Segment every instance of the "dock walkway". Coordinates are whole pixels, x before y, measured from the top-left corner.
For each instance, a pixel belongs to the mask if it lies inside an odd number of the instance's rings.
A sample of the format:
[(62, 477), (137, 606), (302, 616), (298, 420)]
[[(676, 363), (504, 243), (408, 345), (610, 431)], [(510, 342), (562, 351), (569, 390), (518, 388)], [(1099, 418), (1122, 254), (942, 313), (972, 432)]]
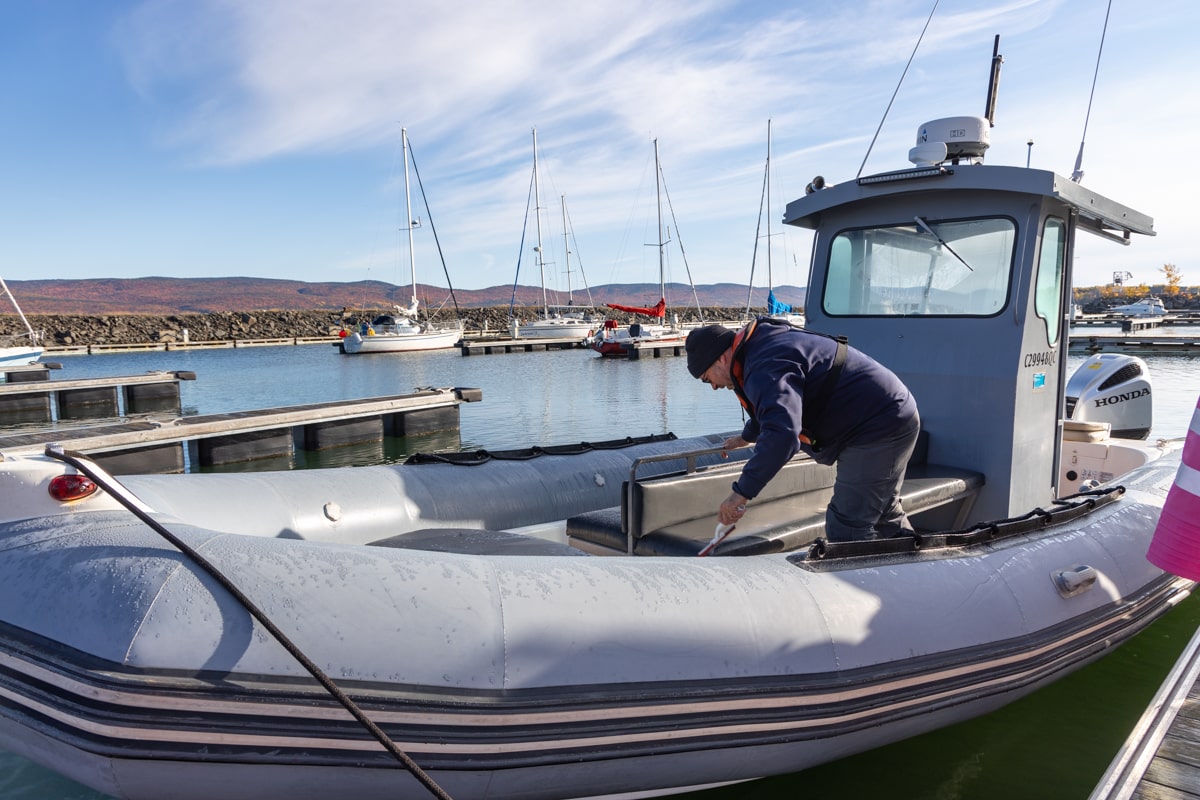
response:
[(1157, 800), (1169, 798), (1190, 798), (1200, 796), (1200, 688), (1196, 685), (1200, 672), (1200, 630), (1198, 630), (1183, 652), (1139, 722), (1091, 795), (1089, 800)]
[[(180, 404), (179, 381), (195, 380), (195, 373), (188, 371), (156, 371), (134, 376), (67, 380), (25, 379), (13, 380), (11, 374), (6, 382), (0, 384), (0, 410), (6, 422), (53, 422), (58, 420), (114, 417), (135, 414), (170, 411), (178, 412)], [(24, 374), (31, 377), (39, 375), (35, 370)]]
[(291, 455), (297, 450), (315, 450), (381, 440), (385, 436), (402, 436), (459, 429), (459, 403), (482, 400), (479, 388), (420, 389), (412, 394), (160, 420), (137, 419), (79, 428), (58, 428), (0, 434), (0, 456), (41, 453), (47, 444), (55, 443), (90, 456), (112, 473), (183, 472), (190, 465), (211, 466)]

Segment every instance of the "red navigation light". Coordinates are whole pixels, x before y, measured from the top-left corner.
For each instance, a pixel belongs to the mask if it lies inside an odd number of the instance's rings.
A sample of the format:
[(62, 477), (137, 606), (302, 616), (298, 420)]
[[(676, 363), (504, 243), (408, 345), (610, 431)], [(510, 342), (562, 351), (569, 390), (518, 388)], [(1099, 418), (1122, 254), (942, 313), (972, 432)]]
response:
[(100, 488), (95, 483), (84, 475), (76, 474), (65, 474), (54, 477), (50, 482), (48, 488), (50, 496), (61, 502), (77, 501), (88, 497), (95, 493)]

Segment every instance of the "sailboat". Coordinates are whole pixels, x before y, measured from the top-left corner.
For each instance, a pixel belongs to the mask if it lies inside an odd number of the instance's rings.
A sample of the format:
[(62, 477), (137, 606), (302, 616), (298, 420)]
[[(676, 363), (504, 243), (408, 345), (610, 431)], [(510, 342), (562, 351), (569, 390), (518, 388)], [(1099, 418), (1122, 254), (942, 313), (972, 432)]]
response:
[(413, 229), (420, 225), (412, 216), (409, 177), (409, 146), (406, 129), (401, 128), (403, 147), (408, 248), (412, 296), (408, 307), (395, 306), (396, 314), (382, 314), (368, 324), (364, 322), (359, 329), (349, 333), (342, 338), (340, 351), (346, 355), (434, 350), (453, 347), (462, 337), (462, 323), (440, 324), (419, 321), (413, 238)]
[[(539, 268), (543, 302), (541, 316), (518, 326), (516, 332), (519, 337), (536, 338), (569, 338), (582, 339), (592, 334), (597, 323), (575, 312), (563, 313), (563, 306), (552, 307), (549, 302), (545, 271), (546, 266), (545, 253), (543, 245), (539, 178), (537, 156), (537, 133), (533, 128), (533, 202), (536, 222), (537, 244), (535, 251)], [(570, 249), (566, 244), (567, 234), (565, 202), (565, 196), (562, 200), (563, 207), (564, 243), (566, 250), (568, 282)], [(574, 308), (571, 304), (565, 308)]]
[[(770, 183), (772, 143), (771, 134), (771, 120), (768, 120), (767, 149), (763, 194), (765, 204), (767, 229), (766, 234), (766, 253), (768, 285), (767, 315), (776, 318), (783, 319), (795, 325), (804, 326), (804, 317), (802, 311), (798, 311), (790, 304), (781, 301), (776, 297), (773, 287), (772, 236), (771, 187)], [(753, 283), (754, 271), (752, 262), (750, 285), (747, 302), (747, 317), (751, 304), (750, 296), (753, 291)], [(757, 254), (757, 240), (755, 250)]]
[(687, 333), (674, 324), (664, 325), (666, 305), (664, 249), (667, 242), (664, 237), (662, 206), (661, 166), (659, 156), (658, 140), (654, 139), (656, 180), (658, 240), (657, 244), (660, 282), (660, 298), (657, 304), (649, 307), (631, 306), (613, 303), (605, 304), (611, 309), (646, 316), (661, 322), (648, 324), (636, 322), (623, 329), (615, 319), (605, 320), (603, 328), (587, 341), (590, 348), (605, 357), (622, 357), (627, 355), (629, 350), (642, 342), (656, 342), (683, 341)]
[(42, 338), (41, 333), (34, 331), (4, 280), (0, 277), (0, 287), (11, 303), (25, 329), (25, 333), (14, 334), (0, 339), (0, 368), (31, 365), (39, 360), (43, 352), (40, 342)]

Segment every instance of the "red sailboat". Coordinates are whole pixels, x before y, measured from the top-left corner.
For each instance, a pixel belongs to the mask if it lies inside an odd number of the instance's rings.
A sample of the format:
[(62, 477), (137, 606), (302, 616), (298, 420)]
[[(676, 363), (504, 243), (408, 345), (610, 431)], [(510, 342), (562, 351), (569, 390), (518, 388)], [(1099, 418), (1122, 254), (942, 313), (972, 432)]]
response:
[(623, 328), (618, 321), (613, 319), (606, 320), (603, 327), (588, 342), (591, 349), (606, 357), (622, 357), (627, 355), (629, 350), (640, 342), (682, 341), (687, 333), (674, 324), (665, 325), (665, 313), (666, 309), (664, 255), (665, 240), (662, 220), (661, 185), (661, 172), (657, 139), (654, 139), (658, 221), (658, 246), (660, 285), (660, 298), (657, 304), (651, 307), (635, 306), (607, 303), (607, 307), (623, 312), (647, 316), (658, 321), (649, 323), (635, 322)]

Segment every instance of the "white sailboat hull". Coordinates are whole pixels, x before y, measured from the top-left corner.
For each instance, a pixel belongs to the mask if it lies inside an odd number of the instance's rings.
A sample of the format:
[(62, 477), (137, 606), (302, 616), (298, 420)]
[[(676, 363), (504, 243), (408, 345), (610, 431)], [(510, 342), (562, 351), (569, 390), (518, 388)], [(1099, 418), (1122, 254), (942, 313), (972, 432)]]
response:
[(27, 366), (38, 362), (43, 352), (43, 348), (34, 346), (19, 346), (15, 347), (0, 347), (0, 367)]
[(451, 329), (413, 332), (381, 333), (364, 336), (356, 331), (342, 339), (342, 351), (349, 355), (361, 354), (407, 352), (445, 349), (453, 347), (462, 339), (462, 328), (455, 327)]
[(592, 335), (596, 327), (595, 323), (576, 318), (543, 318), (521, 325), (518, 330), (518, 336), (522, 338), (577, 338), (582, 339)]

